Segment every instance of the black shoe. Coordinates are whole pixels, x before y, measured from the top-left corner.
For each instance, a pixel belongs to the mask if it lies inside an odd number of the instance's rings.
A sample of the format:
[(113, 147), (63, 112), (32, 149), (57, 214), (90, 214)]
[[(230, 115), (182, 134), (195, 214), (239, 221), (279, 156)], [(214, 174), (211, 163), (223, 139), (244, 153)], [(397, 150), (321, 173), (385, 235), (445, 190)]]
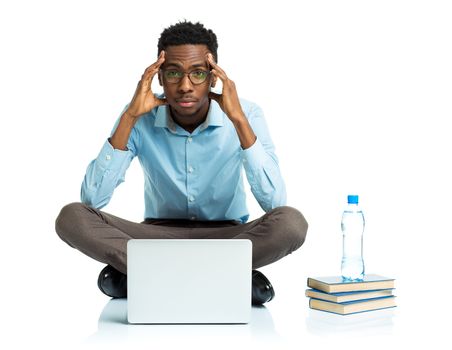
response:
[(261, 305), (272, 300), (274, 298), (275, 294), (274, 290), (269, 280), (260, 272), (256, 270), (252, 270), (252, 305)]
[(98, 279), (98, 286), (101, 291), (108, 296), (115, 298), (127, 298), (127, 276), (109, 265), (107, 265), (100, 273)]
[[(108, 296), (115, 298), (127, 298), (127, 276), (112, 267), (113, 266), (108, 265), (100, 272), (98, 280), (98, 286), (101, 291)], [(274, 298), (275, 294), (274, 290), (269, 280), (260, 272), (256, 270), (252, 270), (252, 305), (261, 305), (272, 300)]]

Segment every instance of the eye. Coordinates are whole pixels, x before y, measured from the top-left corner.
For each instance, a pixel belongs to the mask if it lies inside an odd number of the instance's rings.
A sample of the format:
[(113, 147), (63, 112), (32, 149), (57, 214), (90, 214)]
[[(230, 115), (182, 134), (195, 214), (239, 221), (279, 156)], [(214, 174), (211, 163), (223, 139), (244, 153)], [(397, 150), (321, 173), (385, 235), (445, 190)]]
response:
[(183, 76), (183, 73), (176, 70), (168, 70), (166, 71), (165, 72), (165, 76), (170, 79), (173, 78), (179, 78)]
[(198, 79), (203, 79), (207, 76), (207, 72), (206, 71), (199, 70), (191, 72), (192, 77)]

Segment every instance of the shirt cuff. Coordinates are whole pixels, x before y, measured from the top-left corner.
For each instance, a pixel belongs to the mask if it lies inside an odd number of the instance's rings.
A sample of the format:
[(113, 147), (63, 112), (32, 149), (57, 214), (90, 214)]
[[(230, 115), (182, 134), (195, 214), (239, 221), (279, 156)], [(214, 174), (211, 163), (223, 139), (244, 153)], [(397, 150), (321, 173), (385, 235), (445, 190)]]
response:
[(125, 150), (114, 149), (110, 143), (108, 139), (104, 144), (96, 160), (99, 167), (104, 170), (118, 170), (122, 168), (122, 164), (126, 161), (129, 155), (130, 150), (124, 151)]

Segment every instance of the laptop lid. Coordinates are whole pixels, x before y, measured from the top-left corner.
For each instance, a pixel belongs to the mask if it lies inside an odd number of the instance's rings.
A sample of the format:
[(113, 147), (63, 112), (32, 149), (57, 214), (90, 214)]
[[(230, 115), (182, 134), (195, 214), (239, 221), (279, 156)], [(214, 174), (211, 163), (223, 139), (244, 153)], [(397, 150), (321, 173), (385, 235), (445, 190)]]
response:
[(127, 250), (128, 318), (129, 323), (248, 323), (250, 318), (251, 302), (252, 244), (250, 240), (236, 239), (133, 239), (128, 241)]

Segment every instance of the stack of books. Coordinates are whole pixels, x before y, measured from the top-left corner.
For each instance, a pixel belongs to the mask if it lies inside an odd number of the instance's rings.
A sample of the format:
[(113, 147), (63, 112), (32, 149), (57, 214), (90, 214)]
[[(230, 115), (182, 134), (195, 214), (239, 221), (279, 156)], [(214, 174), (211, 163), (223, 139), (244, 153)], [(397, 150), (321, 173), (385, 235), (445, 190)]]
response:
[(374, 274), (367, 274), (362, 281), (346, 282), (339, 276), (328, 277), (308, 278), (307, 284), (310, 289), (306, 289), (306, 296), (310, 298), (309, 303), (310, 308), (334, 313), (344, 315), (395, 307), (395, 297), (393, 294), (395, 280)]

